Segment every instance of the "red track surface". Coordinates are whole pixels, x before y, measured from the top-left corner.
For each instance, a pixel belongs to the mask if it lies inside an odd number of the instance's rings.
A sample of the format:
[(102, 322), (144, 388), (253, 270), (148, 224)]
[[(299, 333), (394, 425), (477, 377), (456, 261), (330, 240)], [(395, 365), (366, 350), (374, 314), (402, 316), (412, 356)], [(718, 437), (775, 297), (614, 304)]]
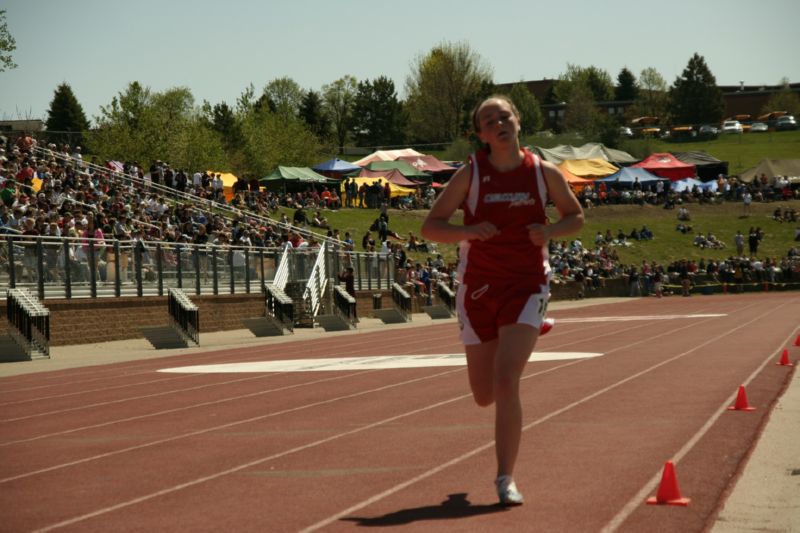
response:
[[(797, 334), (800, 300), (796, 294), (776, 293), (766, 295), (649, 299), (551, 313), (557, 318), (724, 313), (722, 317), (631, 321), (563, 322), (539, 342), (538, 351), (603, 352), (598, 358), (529, 363), (523, 378), (524, 434), (515, 476), (527, 504), (510, 510), (497, 507), (494, 491), (493, 410), (476, 407), (469, 394), (465, 367), (329, 372), (241, 374), (165, 374), (157, 369), (189, 365), (304, 358), (461, 352), (454, 324), (349, 335), (0, 379), (0, 531), (50, 530), (81, 531), (183, 530), (292, 531), (307, 529), (350, 530), (360, 526), (401, 526), (412, 529), (475, 531), (504, 528), (534, 531), (702, 531), (715, 512), (793, 369), (773, 364), (787, 346), (796, 361), (800, 348), (789, 346)], [(643, 501), (655, 493), (665, 461), (674, 460), (682, 494), (692, 499), (690, 507), (648, 506)], [(727, 411), (743, 383), (754, 412)]]

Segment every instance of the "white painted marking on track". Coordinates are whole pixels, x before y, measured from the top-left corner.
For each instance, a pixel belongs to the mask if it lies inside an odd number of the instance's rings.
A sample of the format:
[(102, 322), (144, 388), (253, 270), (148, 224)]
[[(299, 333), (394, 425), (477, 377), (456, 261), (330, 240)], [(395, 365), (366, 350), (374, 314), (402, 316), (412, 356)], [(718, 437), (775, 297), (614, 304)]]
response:
[(688, 315), (648, 315), (626, 316), (587, 317), (569, 318), (556, 318), (557, 324), (568, 323), (581, 323), (604, 322), (644, 321), (653, 320), (695, 319), (724, 317), (728, 314), (692, 314)]
[[(203, 365), (169, 368), (158, 370), (167, 373), (239, 373), (284, 372), (341, 371), (397, 369), (465, 366), (467, 361), (464, 353), (436, 354), (380, 356), (285, 360)], [(532, 362), (581, 359), (602, 356), (602, 353), (573, 352), (534, 352), (528, 360)]]

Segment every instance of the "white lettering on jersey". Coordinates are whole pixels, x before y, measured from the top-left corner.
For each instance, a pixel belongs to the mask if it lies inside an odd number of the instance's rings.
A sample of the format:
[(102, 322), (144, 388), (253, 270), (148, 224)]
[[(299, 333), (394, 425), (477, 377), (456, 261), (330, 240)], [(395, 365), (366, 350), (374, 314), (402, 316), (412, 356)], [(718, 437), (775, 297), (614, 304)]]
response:
[(484, 195), (483, 199), (484, 203), (490, 204), (495, 203), (510, 203), (509, 207), (523, 206), (528, 205), (535, 205), (536, 201), (533, 197), (532, 199), (529, 192), (516, 192), (512, 193), (492, 193)]

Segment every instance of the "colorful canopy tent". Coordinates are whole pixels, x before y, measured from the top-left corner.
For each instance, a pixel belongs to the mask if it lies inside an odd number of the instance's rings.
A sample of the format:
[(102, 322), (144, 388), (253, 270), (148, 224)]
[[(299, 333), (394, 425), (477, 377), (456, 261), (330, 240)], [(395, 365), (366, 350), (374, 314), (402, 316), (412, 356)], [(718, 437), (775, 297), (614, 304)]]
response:
[(756, 166), (743, 172), (739, 178), (741, 181), (749, 183), (753, 182), (755, 178), (765, 174), (771, 184), (776, 176), (788, 177), (790, 182), (796, 182), (800, 176), (800, 159), (783, 159), (779, 160), (763, 159)]
[(705, 182), (692, 178), (686, 178), (684, 179), (673, 182), (671, 186), (672, 190), (676, 192), (681, 192), (687, 189), (691, 191), (696, 186), (703, 190), (709, 190), (715, 193), (718, 189), (718, 183), (714, 180)]
[(368, 170), (381, 172), (395, 169), (399, 170), (406, 178), (424, 179), (429, 180), (431, 175), (418, 169), (406, 162), (397, 160), (398, 161), (378, 161), (370, 163), (364, 167)]
[(292, 167), (278, 166), (272, 173), (265, 177), (259, 179), (260, 184), (265, 187), (273, 190), (281, 187), (285, 189), (288, 185), (294, 186), (319, 185), (321, 186), (330, 185), (334, 186), (339, 184), (340, 180), (328, 178), (317, 173), (307, 167)]
[(605, 177), (618, 171), (617, 167), (605, 160), (601, 159), (583, 159), (579, 160), (566, 160), (557, 166), (563, 171), (565, 170), (576, 176), (584, 179)]
[(233, 186), (238, 182), (238, 177), (231, 173), (227, 173), (216, 171), (211, 171), (207, 171), (209, 176), (213, 177), (217, 174), (219, 174), (223, 182), (223, 190), (225, 198), (229, 203), (233, 198)]
[[(382, 177), (351, 177), (350, 179), (355, 181), (359, 188), (362, 184), (371, 185), (376, 181), (380, 181), (381, 186), (384, 186), (388, 182), (390, 186), (390, 198), (412, 195), (416, 193), (415, 189), (394, 184)], [(343, 185), (339, 190), (343, 199), (346, 195)]]
[(584, 186), (593, 184), (594, 181), (591, 179), (583, 178), (576, 176), (567, 170), (562, 167), (561, 171), (570, 186), (574, 191), (578, 191), (582, 190)]
[(707, 181), (713, 179), (717, 179), (720, 174), (728, 175), (728, 163), (720, 160), (704, 152), (697, 151), (691, 152), (670, 152), (680, 161), (687, 164), (691, 164), (696, 166), (697, 176), (703, 181)]
[(420, 156), (424, 155), (412, 149), (409, 148), (405, 149), (384, 151), (380, 150), (373, 153), (357, 161), (353, 162), (353, 164), (363, 167), (368, 165), (370, 163), (377, 161), (394, 161), (400, 157), (416, 156)]
[(450, 173), (454, 172), (456, 168), (439, 160), (435, 156), (429, 155), (423, 155), (419, 156), (402, 156), (398, 158), (398, 161), (402, 161), (409, 164), (420, 171), (431, 173), (436, 173), (445, 172)]
[(551, 162), (558, 165), (567, 160), (600, 159), (620, 165), (625, 165), (633, 163), (639, 160), (625, 152), (609, 148), (600, 143), (587, 143), (580, 147), (575, 147), (567, 145), (560, 145), (550, 149), (533, 146), (529, 149), (547, 161)]
[(336, 158), (332, 158), (311, 168), (313, 170), (321, 174), (342, 174), (360, 170), (360, 167), (349, 162)]
[(385, 171), (362, 169), (360, 173), (354, 177), (365, 178), (384, 178), (392, 184), (405, 187), (418, 187), (419, 183), (409, 180), (403, 175), (399, 169), (393, 169)]
[(667, 153), (654, 153), (641, 162), (630, 166), (633, 168), (643, 168), (656, 175), (675, 181), (685, 178), (696, 176), (696, 169), (695, 165), (686, 164), (680, 161), (671, 154)]
[(642, 168), (624, 167), (617, 172), (604, 178), (596, 180), (598, 182), (604, 182), (608, 184), (617, 184), (624, 188), (631, 188), (636, 181), (643, 185), (653, 185), (659, 181), (670, 181), (666, 178), (662, 178), (653, 174)]

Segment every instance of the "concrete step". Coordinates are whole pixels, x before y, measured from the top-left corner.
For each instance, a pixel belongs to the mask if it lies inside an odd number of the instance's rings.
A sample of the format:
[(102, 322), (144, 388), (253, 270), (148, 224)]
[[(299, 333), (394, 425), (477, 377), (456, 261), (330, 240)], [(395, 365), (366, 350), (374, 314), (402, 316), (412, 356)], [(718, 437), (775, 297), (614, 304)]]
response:
[(337, 315), (318, 315), (316, 318), (317, 323), (326, 331), (342, 331), (354, 329), (357, 327), (341, 317)]
[(452, 318), (454, 315), (446, 305), (442, 304), (435, 304), (437, 305), (423, 306), (423, 311), (427, 314), (433, 319), (443, 319)]
[(186, 336), (182, 334), (172, 325), (157, 326), (141, 328), (140, 330), (145, 338), (157, 349), (166, 349), (185, 348), (195, 344), (188, 340)]
[(291, 334), (278, 320), (270, 316), (262, 316), (264, 317), (245, 318), (242, 322), (256, 337), (279, 336)]
[(49, 356), (41, 351), (33, 347), (27, 348), (24, 341), (20, 342), (10, 332), (0, 333), (0, 362), (10, 362), (27, 361), (36, 359), (49, 358)]
[(372, 310), (372, 316), (381, 320), (386, 324), (400, 323), (411, 322), (411, 315), (405, 316), (398, 310), (394, 308), (389, 308), (387, 309), (376, 309)]

